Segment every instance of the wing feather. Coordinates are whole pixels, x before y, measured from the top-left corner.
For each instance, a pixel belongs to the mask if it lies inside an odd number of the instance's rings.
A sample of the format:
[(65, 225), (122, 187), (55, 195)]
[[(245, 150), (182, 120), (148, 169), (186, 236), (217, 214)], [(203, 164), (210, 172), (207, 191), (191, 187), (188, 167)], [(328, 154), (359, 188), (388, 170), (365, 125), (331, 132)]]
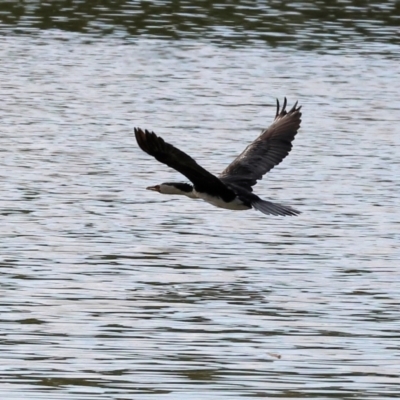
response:
[(147, 130), (144, 131), (138, 127), (134, 129), (137, 142), (139, 146), (143, 151), (152, 156), (160, 162), (174, 169), (182, 174), (192, 182), (197, 191), (218, 195), (226, 201), (230, 201), (236, 196), (234, 192), (227, 187), (220, 179), (203, 168), (191, 157), (182, 151), (165, 141), (154, 133)]
[(252, 188), (263, 175), (277, 165), (288, 155), (291, 150), (293, 141), (300, 127), (301, 121), (301, 106), (298, 107), (296, 102), (289, 112), (286, 111), (287, 100), (285, 99), (281, 110), (277, 99), (277, 110), (274, 122), (271, 126), (262, 132), (260, 136), (245, 149), (219, 176), (222, 181), (228, 183), (240, 186), (252, 192)]

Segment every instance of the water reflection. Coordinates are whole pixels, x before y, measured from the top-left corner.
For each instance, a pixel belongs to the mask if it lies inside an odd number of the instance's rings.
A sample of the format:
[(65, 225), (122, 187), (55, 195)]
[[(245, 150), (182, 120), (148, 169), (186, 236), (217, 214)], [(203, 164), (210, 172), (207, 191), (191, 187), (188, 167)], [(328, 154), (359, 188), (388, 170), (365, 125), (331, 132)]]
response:
[(309, 0), (298, 2), (266, 1), (242, 1), (234, 0), (229, 2), (202, 1), (198, 2), (172, 1), (112, 1), (84, 2), (80, 1), (28, 2), (2, 2), (0, 17), (3, 24), (2, 32), (22, 32), (29, 33), (39, 29), (55, 29), (99, 35), (113, 34), (127, 38), (141, 36), (156, 38), (183, 39), (207, 39), (221, 43), (265, 42), (272, 46), (290, 45), (306, 49), (322, 48), (339, 49), (345, 46), (353, 47), (364, 41), (391, 44), (399, 44), (399, 25), (400, 7), (399, 2), (392, 0), (376, 3), (352, 1), (333, 1), (317, 2)]

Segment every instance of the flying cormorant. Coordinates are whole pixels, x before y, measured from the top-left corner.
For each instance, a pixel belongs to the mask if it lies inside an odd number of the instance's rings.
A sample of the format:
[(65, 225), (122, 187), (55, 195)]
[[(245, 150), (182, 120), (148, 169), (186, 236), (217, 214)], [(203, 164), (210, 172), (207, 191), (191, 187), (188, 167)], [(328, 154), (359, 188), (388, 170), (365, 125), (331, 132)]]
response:
[(190, 156), (162, 139), (153, 132), (135, 127), (135, 134), (138, 145), (142, 150), (161, 162), (183, 174), (193, 184), (168, 182), (146, 188), (163, 194), (184, 195), (190, 198), (201, 199), (218, 207), (234, 210), (245, 210), (254, 208), (265, 214), (278, 215), (296, 215), (300, 212), (291, 207), (263, 200), (253, 193), (252, 188), (262, 176), (283, 160), (291, 150), (293, 141), (301, 124), (301, 106), (297, 107), (297, 101), (288, 113), (286, 109), (287, 101), (285, 97), (282, 110), (277, 99), (277, 109), (275, 119), (271, 126), (263, 131), (224, 171), (217, 176), (209, 172), (202, 167)]

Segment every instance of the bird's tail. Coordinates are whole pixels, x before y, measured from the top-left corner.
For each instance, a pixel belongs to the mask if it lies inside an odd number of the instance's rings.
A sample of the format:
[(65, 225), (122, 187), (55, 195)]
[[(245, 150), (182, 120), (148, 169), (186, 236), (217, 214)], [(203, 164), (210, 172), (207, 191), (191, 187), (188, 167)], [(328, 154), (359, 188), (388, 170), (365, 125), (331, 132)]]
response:
[(285, 206), (280, 204), (258, 199), (251, 203), (252, 207), (261, 212), (268, 215), (285, 216), (294, 216), (300, 214), (300, 211), (288, 206)]

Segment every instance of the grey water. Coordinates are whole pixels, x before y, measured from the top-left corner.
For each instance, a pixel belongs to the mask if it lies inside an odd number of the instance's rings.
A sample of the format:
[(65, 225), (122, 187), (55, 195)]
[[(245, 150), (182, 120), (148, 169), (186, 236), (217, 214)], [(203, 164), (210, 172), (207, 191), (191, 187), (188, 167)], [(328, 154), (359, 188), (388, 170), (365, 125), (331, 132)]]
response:
[[(5, 399), (236, 399), (265, 398), (296, 399), (388, 399), (400, 397), (400, 89), (400, 11), (398, 2), (255, 2), (95, 2), (3, 2), (0, 7), (0, 213), (1, 217), (0, 244), (0, 396)], [(145, 190), (146, 186), (185, 178), (142, 152), (135, 142), (133, 127), (150, 129), (192, 156), (213, 174), (221, 171), (274, 119), (276, 97), (281, 101), (286, 96), (291, 107), (297, 99), (303, 108), (302, 125), (289, 156), (258, 183), (254, 191), (263, 198), (291, 205), (303, 213), (297, 217), (269, 217), (255, 211), (221, 210), (201, 201), (165, 196)]]

